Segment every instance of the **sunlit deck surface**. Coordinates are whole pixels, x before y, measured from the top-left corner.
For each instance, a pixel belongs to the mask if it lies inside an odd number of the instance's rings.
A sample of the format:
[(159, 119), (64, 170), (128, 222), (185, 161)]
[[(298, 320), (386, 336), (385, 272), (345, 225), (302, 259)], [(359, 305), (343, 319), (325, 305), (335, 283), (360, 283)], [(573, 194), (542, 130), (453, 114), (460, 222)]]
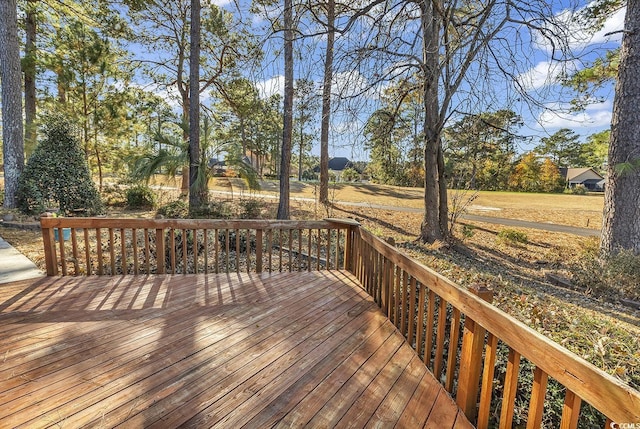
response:
[(212, 427), (247, 428), (280, 427), (472, 427), (404, 339), (350, 274), (336, 270), (299, 273), (100, 277), (54, 277), (0, 285), (0, 427), (114, 427)]

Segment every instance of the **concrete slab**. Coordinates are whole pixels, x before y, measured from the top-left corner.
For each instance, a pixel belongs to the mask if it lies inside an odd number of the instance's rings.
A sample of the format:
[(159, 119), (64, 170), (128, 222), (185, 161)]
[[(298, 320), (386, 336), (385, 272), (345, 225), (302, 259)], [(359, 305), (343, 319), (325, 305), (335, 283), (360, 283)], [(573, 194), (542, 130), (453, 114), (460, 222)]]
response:
[(25, 256), (20, 253), (1, 237), (0, 238), (0, 284), (21, 280), (29, 279), (44, 276), (43, 272), (39, 270), (35, 264)]

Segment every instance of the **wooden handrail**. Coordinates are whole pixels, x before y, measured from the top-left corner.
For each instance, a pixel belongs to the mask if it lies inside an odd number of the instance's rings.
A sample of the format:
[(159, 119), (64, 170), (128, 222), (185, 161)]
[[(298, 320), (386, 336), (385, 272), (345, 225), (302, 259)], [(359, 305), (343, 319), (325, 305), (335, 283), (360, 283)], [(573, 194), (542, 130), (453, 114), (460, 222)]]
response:
[(64, 218), (42, 216), (41, 223), (47, 275), (59, 275), (175, 274), (182, 273), (244, 271), (250, 272), (323, 269), (347, 269), (353, 227), (349, 222), (335, 219), (300, 221), (190, 219)]
[[(411, 303), (415, 303), (415, 287), (428, 289), (425, 293), (434, 293), (440, 300), (440, 317), (446, 315), (446, 303), (455, 311), (459, 311), (469, 320), (489, 333), (489, 342), (493, 336), (506, 344), (511, 349), (509, 360), (513, 365), (511, 384), (505, 387), (505, 395), (509, 396), (503, 403), (503, 418), (510, 420), (512, 414), (505, 407), (513, 409), (513, 399), (520, 355), (535, 365), (537, 374), (534, 395), (530, 409), (530, 417), (539, 422), (540, 402), (546, 387), (546, 378), (551, 377), (567, 388), (563, 417), (570, 428), (577, 420), (580, 399), (589, 403), (614, 422), (640, 422), (640, 393), (614, 377), (608, 374), (477, 296), (409, 257), (362, 228), (358, 228), (354, 240), (354, 273), (384, 310), (392, 293), (401, 309), (394, 308), (390, 313), (410, 312), (407, 316), (393, 321), (412, 344), (415, 339), (404, 326), (405, 322), (413, 324), (417, 316), (401, 301), (409, 296)], [(474, 420), (478, 378), (476, 374), (479, 369), (474, 368), (459, 381), (474, 385), (457, 386), (457, 391), (472, 392), (469, 396), (464, 392), (457, 402), (470, 419)], [(445, 362), (441, 361), (444, 343), (437, 339), (436, 346), (439, 350), (434, 357), (434, 374), (438, 377)], [(478, 331), (476, 336), (466, 335), (467, 340), (477, 344), (462, 344), (462, 353), (478, 352), (477, 342), (482, 331)], [(445, 329), (441, 319), (435, 332), (437, 337), (444, 335)], [(372, 263), (377, 267), (393, 265), (384, 269), (368, 270), (367, 265)], [(401, 274), (389, 278), (387, 273), (399, 269)], [(501, 427), (511, 427), (511, 423), (500, 421)], [(444, 380), (445, 387), (450, 387), (449, 375)], [(459, 326), (452, 326), (448, 331), (458, 332)], [(400, 297), (393, 290), (403, 290)], [(425, 362), (429, 362), (431, 356), (424, 356)], [(422, 346), (418, 343), (415, 348), (418, 352)], [(478, 427), (486, 427), (482, 422), (478, 422)], [(450, 363), (447, 371), (453, 371)], [(399, 281), (402, 287), (395, 285)]]

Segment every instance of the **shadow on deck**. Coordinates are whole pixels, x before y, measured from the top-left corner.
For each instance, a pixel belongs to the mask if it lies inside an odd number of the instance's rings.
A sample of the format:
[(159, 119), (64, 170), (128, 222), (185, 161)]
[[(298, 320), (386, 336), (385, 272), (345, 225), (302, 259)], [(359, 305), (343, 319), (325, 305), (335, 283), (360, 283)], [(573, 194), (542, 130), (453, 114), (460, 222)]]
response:
[(405, 339), (351, 273), (335, 270), (270, 274), (214, 274), (95, 277), (53, 277), (4, 285), (0, 290), (0, 426), (112, 427), (122, 423), (129, 427), (301, 427), (473, 427)]

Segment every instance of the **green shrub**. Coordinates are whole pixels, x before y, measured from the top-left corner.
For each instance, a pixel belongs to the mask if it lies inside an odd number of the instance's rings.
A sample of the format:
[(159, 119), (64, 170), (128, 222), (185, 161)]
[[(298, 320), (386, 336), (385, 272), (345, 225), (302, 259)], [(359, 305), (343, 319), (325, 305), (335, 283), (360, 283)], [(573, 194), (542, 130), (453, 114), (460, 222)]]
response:
[(241, 199), (238, 203), (239, 212), (238, 216), (242, 219), (257, 219), (261, 217), (262, 210), (265, 206), (264, 202), (260, 200), (256, 199)]
[(206, 205), (198, 208), (192, 209), (189, 216), (195, 218), (223, 219), (230, 218), (232, 213), (229, 205), (224, 202), (218, 201), (213, 201), (215, 202), (210, 202)]
[(19, 180), (17, 192), (18, 208), (25, 214), (38, 214), (53, 206), (58, 206), (62, 212), (76, 212), (81, 211), (89, 215), (98, 214), (104, 212), (104, 206), (99, 194), (92, 180), (87, 163), (74, 129), (70, 121), (61, 115), (50, 115), (44, 119), (43, 133), (44, 139), (38, 145), (33, 154), (29, 159)]
[(102, 200), (106, 205), (116, 207), (122, 207), (126, 205), (126, 192), (124, 188), (118, 185), (108, 185), (103, 186), (103, 187), (100, 193)]
[(0, 206), (4, 205), (4, 196), (5, 194), (4, 189), (0, 189)]
[(476, 227), (472, 225), (467, 224), (463, 224), (462, 227), (462, 234), (465, 239), (471, 238), (475, 235), (475, 231)]
[(341, 176), (343, 181), (353, 182), (357, 181), (361, 178), (360, 177), (359, 173), (353, 168), (349, 167), (344, 169)]
[(126, 199), (127, 207), (131, 209), (153, 209), (156, 205), (156, 197), (154, 193), (148, 186), (144, 185), (136, 185), (127, 189), (126, 194)]
[(528, 242), (528, 238), (526, 233), (512, 229), (502, 229), (498, 234), (499, 239), (507, 244), (512, 245), (526, 244)]
[(582, 185), (576, 185), (576, 186), (569, 188), (565, 189), (564, 192), (565, 194), (578, 195), (586, 195), (587, 191), (586, 187)]
[(169, 218), (188, 218), (189, 212), (188, 204), (183, 200), (176, 200), (165, 204), (158, 208), (157, 214)]

